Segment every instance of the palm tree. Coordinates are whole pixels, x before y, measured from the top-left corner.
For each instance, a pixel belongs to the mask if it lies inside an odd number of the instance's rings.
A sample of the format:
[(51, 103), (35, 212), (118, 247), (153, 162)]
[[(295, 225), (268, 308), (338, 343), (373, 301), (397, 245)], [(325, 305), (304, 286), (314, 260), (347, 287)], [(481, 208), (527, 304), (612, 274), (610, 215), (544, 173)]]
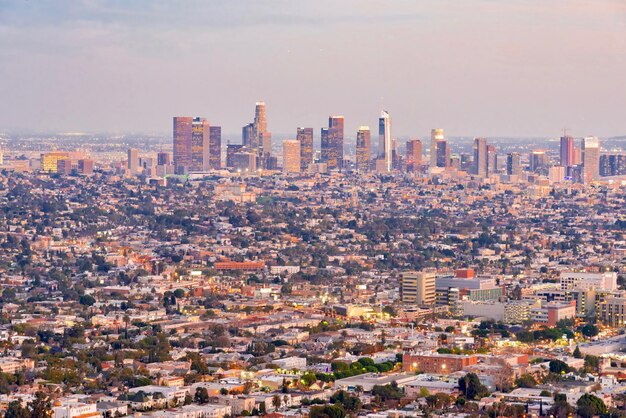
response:
[(281, 397), (278, 395), (274, 395), (272, 399), (272, 405), (274, 406), (275, 410), (278, 410), (281, 406)]

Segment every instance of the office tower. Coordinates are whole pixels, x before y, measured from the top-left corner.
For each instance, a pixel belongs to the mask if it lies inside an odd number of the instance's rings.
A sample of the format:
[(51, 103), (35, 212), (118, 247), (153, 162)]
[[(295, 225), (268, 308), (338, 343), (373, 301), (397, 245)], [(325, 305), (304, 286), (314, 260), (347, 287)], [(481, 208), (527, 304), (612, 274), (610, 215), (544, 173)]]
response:
[(129, 148), (127, 152), (127, 169), (133, 174), (134, 174), (138, 173), (139, 169), (139, 160), (138, 149), (133, 148)]
[(256, 152), (249, 152), (243, 150), (232, 155), (233, 168), (242, 175), (252, 174), (251, 173), (257, 170), (257, 156)]
[(71, 160), (68, 158), (61, 158), (57, 160), (57, 169), (56, 173), (59, 174), (67, 175), (71, 174), (72, 166)]
[(450, 149), (447, 141), (443, 140), (436, 141), (436, 166), (446, 168), (450, 166)]
[(341, 169), (343, 162), (344, 123), (344, 116), (329, 116), (329, 128), (322, 128), (321, 133), (322, 161), (326, 163), (328, 170), (337, 169)]
[(226, 166), (228, 168), (234, 168), (234, 155), (237, 153), (241, 152), (245, 149), (244, 145), (238, 144), (227, 144)]
[(203, 118), (195, 117), (192, 122), (192, 149), (190, 170), (194, 172), (201, 172), (208, 171), (210, 167), (209, 164), (209, 154), (210, 132), (209, 122)]
[(586, 183), (599, 180), (600, 179), (599, 168), (600, 150), (600, 146), (598, 137), (589, 136), (591, 137), (585, 137), (582, 142), (582, 154), (583, 176), (583, 182)]
[(495, 174), (497, 171), (497, 153), (494, 145), (488, 145), (487, 150), (487, 174), (490, 175)]
[(422, 271), (420, 272), (405, 272), (400, 274), (400, 296), (403, 303), (408, 303), (423, 306), (433, 305), (435, 303), (436, 289), (436, 272), (431, 272)]
[(359, 173), (363, 173), (368, 171), (371, 157), (371, 137), (370, 128), (367, 126), (360, 126), (357, 133), (356, 148), (356, 168)]
[(444, 134), (444, 130), (440, 128), (436, 128), (431, 130), (431, 138), (430, 161), (430, 167), (437, 167), (437, 145), (438, 141), (444, 141), (445, 139)]
[[(256, 139), (257, 145), (263, 145), (262, 140), (262, 136), (267, 132), (266, 109), (265, 103), (261, 101), (256, 103), (255, 110), (255, 115), (253, 125), (253, 134)], [(269, 150), (265, 150), (266, 152)]]
[(378, 159), (384, 161), (383, 167), (383, 171), (389, 172), (392, 170), (393, 162), (393, 144), (391, 134), (391, 119), (387, 111), (383, 110), (379, 119), (379, 136), (378, 155)]
[(242, 128), (242, 145), (252, 148), (256, 148), (258, 146), (255, 144), (253, 144), (253, 137), (254, 127), (253, 123), (249, 123)]
[(522, 172), (520, 161), (520, 154), (516, 152), (507, 154), (507, 175), (514, 175), (519, 176)]
[(171, 162), (171, 157), (170, 153), (166, 152), (159, 152), (157, 155), (157, 164), (162, 166), (165, 165), (169, 165)]
[(564, 136), (560, 138), (560, 165), (564, 167), (569, 167), (574, 165), (574, 149), (575, 147), (574, 142), (574, 138), (569, 136)]
[(296, 140), (284, 140), (283, 143), (283, 172), (288, 173), (300, 173), (301, 167), (301, 145), (300, 141)]
[(306, 173), (309, 169), (309, 167), (313, 162), (314, 150), (313, 143), (313, 128), (298, 127), (297, 130), (297, 139), (300, 143), (300, 148), (301, 152), (300, 156), (301, 162), (301, 171)]
[(599, 168), (601, 177), (610, 176), (622, 176), (626, 175), (626, 154), (620, 153), (612, 153), (610, 154), (604, 154), (600, 155), (600, 159)]
[(582, 163), (582, 149), (579, 147), (574, 147), (573, 156), (572, 166), (581, 165)]
[(551, 183), (560, 183), (564, 181), (565, 177), (565, 167), (561, 166), (551, 166), (553, 167), (549, 167), (548, 173), (548, 177)]
[(78, 160), (78, 172), (82, 174), (88, 175), (93, 174), (93, 168), (94, 164), (93, 160), (89, 159), (82, 159)]
[(422, 144), (421, 140), (417, 139), (412, 139), (406, 142), (406, 165), (407, 171), (416, 171), (418, 166), (422, 163)]
[(173, 117), (173, 161), (177, 172), (184, 172), (188, 170), (191, 165), (192, 144), (191, 143), (193, 117)]
[(529, 156), (529, 170), (533, 172), (546, 167), (549, 165), (549, 159), (545, 151), (541, 150), (532, 150)]
[(221, 139), (221, 126), (210, 126), (209, 131), (209, 165), (211, 169), (217, 170), (221, 169), (221, 158), (222, 154)]
[(57, 162), (62, 159), (66, 159), (70, 156), (68, 152), (63, 152), (55, 151), (41, 154), (41, 167), (44, 172), (51, 173), (57, 173)]
[(474, 151), (474, 174), (480, 177), (487, 177), (488, 173), (488, 151), (487, 142), (485, 138), (475, 138), (473, 147)]

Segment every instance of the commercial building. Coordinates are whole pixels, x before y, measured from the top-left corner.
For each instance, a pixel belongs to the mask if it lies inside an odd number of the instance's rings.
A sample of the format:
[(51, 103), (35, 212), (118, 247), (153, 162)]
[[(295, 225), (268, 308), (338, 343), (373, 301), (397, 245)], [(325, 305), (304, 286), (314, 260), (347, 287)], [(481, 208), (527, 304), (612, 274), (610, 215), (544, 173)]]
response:
[(564, 167), (569, 167), (574, 165), (574, 160), (575, 154), (574, 156), (575, 149), (574, 138), (569, 136), (564, 136), (560, 138), (560, 165)]
[(300, 173), (301, 167), (301, 145), (300, 141), (296, 140), (284, 140), (283, 143), (283, 172), (288, 173)]
[(591, 136), (583, 138), (582, 147), (582, 157), (583, 171), (582, 182), (587, 183), (600, 180), (600, 172), (599, 168), (600, 160), (600, 145), (598, 137)]
[(190, 172), (202, 172), (210, 170), (209, 159), (210, 129), (209, 122), (203, 118), (194, 118), (192, 122), (191, 153), (191, 164), (189, 168)]
[(173, 117), (173, 161), (177, 172), (183, 172), (187, 171), (191, 165), (191, 145), (192, 127), (193, 117)]
[(531, 309), (531, 319), (536, 323), (545, 324), (549, 326), (555, 326), (560, 320), (567, 319), (573, 319), (576, 315), (576, 301), (564, 302), (548, 302), (538, 301)]
[(404, 353), (402, 369), (407, 372), (413, 372), (420, 371), (425, 373), (448, 374), (463, 370), (467, 367), (478, 363), (478, 356), (474, 355), (435, 354), (412, 354)]
[(436, 272), (421, 271), (419, 272), (405, 272), (400, 274), (400, 293), (402, 302), (407, 303), (421, 305), (433, 305), (435, 302), (435, 288)]
[(507, 154), (507, 175), (514, 175), (518, 176), (522, 174), (522, 169), (520, 161), (520, 154), (516, 152)]
[(314, 157), (313, 136), (313, 128), (298, 127), (297, 130), (297, 139), (300, 143), (300, 155), (301, 171), (306, 173), (309, 169), (309, 167), (313, 162)]
[(432, 167), (437, 167), (437, 152), (438, 142), (445, 140), (444, 134), (444, 130), (440, 128), (436, 128), (431, 130), (430, 165)]
[(371, 134), (369, 126), (360, 126), (357, 133), (356, 148), (356, 167), (357, 171), (361, 173), (369, 171), (369, 167), (371, 158)]
[(221, 143), (221, 126), (210, 126), (209, 131), (209, 167), (212, 169), (217, 170), (221, 169), (222, 148)]
[(341, 169), (343, 165), (344, 145), (344, 116), (330, 116), (329, 119), (328, 128), (322, 128), (321, 133), (321, 161), (327, 164), (327, 169), (330, 170)]
[(561, 290), (567, 290), (580, 289), (587, 290), (591, 289), (612, 291), (617, 290), (617, 273), (613, 272), (590, 273), (570, 272), (561, 272), (560, 277), (560, 286)]
[(130, 148), (127, 152), (127, 168), (130, 172), (132, 174), (137, 174), (139, 171), (139, 158), (138, 149), (134, 148)]
[(485, 138), (475, 138), (473, 147), (474, 153), (474, 174), (480, 177), (487, 177), (488, 173), (488, 151), (487, 142)]
[(379, 119), (379, 135), (378, 156), (378, 160), (382, 160), (384, 162), (381, 166), (383, 172), (389, 172), (392, 170), (393, 160), (393, 146), (391, 132), (391, 119), (389, 113), (385, 110), (383, 110)]
[(422, 141), (418, 139), (412, 139), (406, 142), (406, 163), (407, 171), (416, 171), (418, 166), (422, 163)]

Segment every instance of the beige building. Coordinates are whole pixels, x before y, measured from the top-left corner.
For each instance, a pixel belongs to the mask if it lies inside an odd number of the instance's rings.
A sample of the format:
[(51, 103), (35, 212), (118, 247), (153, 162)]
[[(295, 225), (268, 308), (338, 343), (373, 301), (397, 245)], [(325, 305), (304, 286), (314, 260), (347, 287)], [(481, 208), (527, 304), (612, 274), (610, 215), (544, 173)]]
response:
[(433, 271), (423, 271), (417, 272), (405, 272), (400, 275), (400, 293), (402, 302), (420, 305), (431, 305), (435, 303), (435, 285), (436, 273)]
[(300, 173), (301, 167), (301, 146), (300, 141), (296, 140), (284, 140), (283, 143), (283, 171), (286, 173)]

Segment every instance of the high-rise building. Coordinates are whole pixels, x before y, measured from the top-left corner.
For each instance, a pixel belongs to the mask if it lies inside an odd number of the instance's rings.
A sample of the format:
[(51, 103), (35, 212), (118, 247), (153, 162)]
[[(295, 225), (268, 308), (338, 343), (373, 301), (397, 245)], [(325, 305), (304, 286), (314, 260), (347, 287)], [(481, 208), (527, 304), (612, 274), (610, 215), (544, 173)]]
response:
[(210, 126), (209, 131), (209, 165), (211, 169), (217, 170), (221, 169), (221, 158), (222, 154), (221, 139), (221, 126)]
[(253, 123), (250, 123), (242, 127), (242, 145), (243, 145), (250, 148), (255, 148), (259, 145), (252, 142), (254, 142), (253, 134), (254, 132), (254, 127)]
[(134, 148), (130, 148), (127, 152), (127, 169), (133, 174), (135, 174), (139, 172), (139, 156), (138, 149)]
[(622, 153), (612, 153), (608, 154), (602, 154), (600, 157), (600, 176), (622, 176), (626, 175), (626, 154)]
[(171, 164), (171, 160), (170, 157), (171, 157), (170, 153), (166, 152), (159, 152), (157, 155), (157, 164), (162, 166)]
[(391, 119), (389, 114), (387, 111), (383, 110), (379, 119), (379, 136), (378, 155), (378, 159), (384, 161), (383, 167), (383, 171), (390, 172), (393, 167), (393, 143), (391, 133)]
[(177, 172), (182, 172), (187, 171), (191, 167), (192, 141), (192, 127), (193, 117), (173, 117), (173, 160)]
[(412, 139), (406, 142), (406, 166), (408, 171), (416, 171), (418, 166), (422, 163), (422, 144), (421, 140), (417, 139)]
[(272, 164), (273, 159), (271, 155), (272, 151), (271, 133), (267, 131), (266, 106), (264, 102), (256, 102), (254, 119), (252, 123), (245, 125), (242, 129), (242, 144), (257, 155), (260, 164), (262, 168), (268, 168), (276, 164)]
[(227, 144), (226, 165), (226, 167), (230, 168), (234, 168), (234, 155), (238, 153), (243, 151), (245, 148), (245, 146), (240, 144)]
[(507, 175), (517, 175), (517, 176), (521, 175), (522, 171), (520, 160), (520, 154), (516, 152), (507, 154)]
[(356, 148), (356, 168), (358, 172), (363, 173), (368, 171), (370, 163), (371, 157), (371, 137), (370, 128), (367, 126), (360, 126), (357, 133)]
[(90, 159), (81, 159), (79, 160), (78, 161), (78, 172), (82, 174), (89, 175), (93, 174), (93, 171), (94, 161)]
[(41, 154), (41, 167), (44, 172), (51, 173), (57, 173), (57, 162), (62, 159), (66, 159), (70, 157), (69, 152), (54, 151), (50, 152)]
[(569, 167), (574, 165), (574, 148), (575, 150), (574, 138), (569, 136), (564, 136), (560, 138), (560, 165), (564, 167)]
[(207, 171), (210, 169), (209, 162), (210, 127), (208, 121), (203, 118), (195, 117), (192, 122), (192, 150), (190, 171), (197, 172)]
[(487, 142), (485, 138), (475, 138), (473, 147), (474, 151), (474, 174), (480, 177), (487, 177), (488, 173), (488, 149)]
[(584, 138), (582, 144), (583, 175), (583, 182), (586, 183), (599, 180), (600, 178), (599, 164), (600, 156), (600, 145), (598, 137), (590, 136)]
[(431, 138), (430, 161), (430, 167), (437, 167), (437, 146), (439, 141), (444, 141), (445, 139), (444, 134), (444, 130), (440, 128), (436, 128), (431, 130)]
[(283, 143), (283, 171), (286, 173), (300, 173), (301, 167), (301, 142), (297, 140), (284, 140)]
[(309, 166), (313, 163), (314, 152), (313, 141), (313, 128), (298, 127), (297, 130), (297, 139), (300, 143), (301, 172), (306, 172), (309, 170)]
[(326, 162), (328, 170), (341, 169), (343, 164), (344, 129), (344, 116), (329, 116), (329, 128), (322, 128), (322, 162)]
[(436, 272), (420, 271), (422, 272), (405, 272), (400, 274), (400, 294), (402, 302), (424, 306), (432, 305), (435, 303), (436, 291)]
[(548, 177), (551, 183), (559, 183), (564, 182), (566, 170), (565, 172), (565, 167), (561, 166), (553, 166), (548, 168)]
[(529, 170), (533, 172), (541, 169), (545, 169), (549, 164), (549, 160), (548, 156), (545, 151), (541, 150), (532, 150), (529, 156)]
[(496, 149), (494, 145), (488, 145), (487, 150), (487, 175), (491, 175), (496, 173), (498, 168), (497, 163), (497, 154)]
[(450, 166), (450, 148), (447, 141), (443, 140), (436, 141), (436, 166), (446, 168)]

